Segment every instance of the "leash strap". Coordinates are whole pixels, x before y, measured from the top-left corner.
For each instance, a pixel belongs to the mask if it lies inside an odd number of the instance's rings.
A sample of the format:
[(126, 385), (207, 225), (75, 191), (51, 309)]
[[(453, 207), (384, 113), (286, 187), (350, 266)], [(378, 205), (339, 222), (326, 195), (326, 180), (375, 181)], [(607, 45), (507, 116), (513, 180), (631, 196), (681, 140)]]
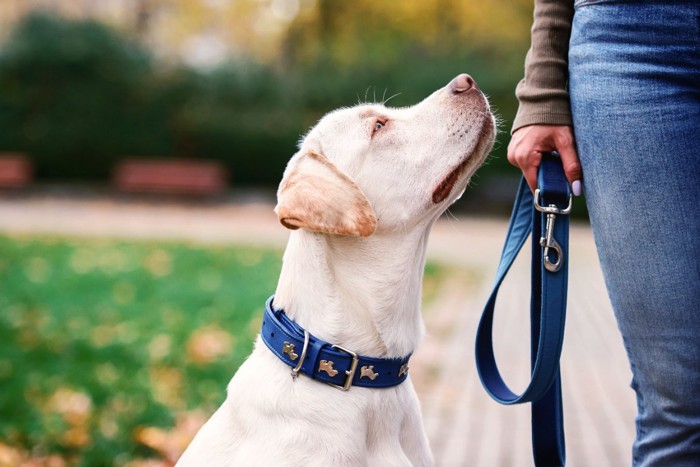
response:
[[(538, 178), (538, 189), (534, 197), (524, 179), (520, 183), (493, 289), (485, 306), (478, 328), (476, 340), (476, 358), (477, 368), (482, 384), (491, 397), (502, 404), (508, 405), (532, 402), (532, 431), (533, 453), (536, 466), (565, 466), (564, 428), (559, 363), (563, 340), (566, 309), (568, 272), (567, 264), (569, 220), (571, 197), (558, 153), (543, 153)], [(493, 349), (493, 327), (494, 309), (499, 288), (530, 233), (532, 234), (531, 299), (531, 380), (526, 389), (519, 395), (509, 389), (498, 370)]]
[(408, 376), (408, 362), (411, 355), (397, 359), (388, 359), (359, 356), (353, 352), (315, 337), (288, 317), (283, 310), (274, 308), (272, 295), (266, 302), (261, 332), (261, 338), (266, 345), (279, 359), (292, 368), (292, 377), (296, 378), (299, 373), (346, 391), (352, 386), (375, 388), (391, 387), (402, 383)]

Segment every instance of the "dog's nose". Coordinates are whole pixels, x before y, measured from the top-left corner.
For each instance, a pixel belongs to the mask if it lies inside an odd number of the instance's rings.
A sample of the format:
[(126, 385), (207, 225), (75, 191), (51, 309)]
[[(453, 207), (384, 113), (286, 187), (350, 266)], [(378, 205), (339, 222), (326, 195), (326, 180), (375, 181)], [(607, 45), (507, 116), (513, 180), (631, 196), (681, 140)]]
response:
[(462, 93), (467, 91), (473, 87), (475, 87), (475, 83), (473, 79), (470, 75), (466, 74), (461, 74), (454, 78), (450, 84), (451, 90), (455, 93)]

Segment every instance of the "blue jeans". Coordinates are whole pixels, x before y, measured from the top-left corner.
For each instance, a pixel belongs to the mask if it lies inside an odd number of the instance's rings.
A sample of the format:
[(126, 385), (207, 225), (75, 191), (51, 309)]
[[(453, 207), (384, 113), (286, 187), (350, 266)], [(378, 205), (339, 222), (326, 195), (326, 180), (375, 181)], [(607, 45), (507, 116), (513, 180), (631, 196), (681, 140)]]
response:
[(637, 433), (633, 451), (634, 466), (700, 466), (700, 2), (664, 1), (576, 1), (576, 7), (569, 52), (569, 83), (575, 135), (584, 174), (584, 186), (593, 231), (608, 290), (631, 365), (638, 404)]

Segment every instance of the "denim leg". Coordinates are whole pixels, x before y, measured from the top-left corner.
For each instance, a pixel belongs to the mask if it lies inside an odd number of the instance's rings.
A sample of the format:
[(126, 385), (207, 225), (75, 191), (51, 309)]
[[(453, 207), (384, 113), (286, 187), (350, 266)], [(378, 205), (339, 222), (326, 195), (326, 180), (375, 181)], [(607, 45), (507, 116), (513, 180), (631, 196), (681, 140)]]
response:
[(593, 230), (608, 290), (631, 365), (638, 404), (637, 433), (632, 455), (636, 466), (700, 466), (700, 4), (696, 2), (614, 2), (577, 2), (569, 53), (570, 94), (578, 150), (584, 173), (584, 187)]

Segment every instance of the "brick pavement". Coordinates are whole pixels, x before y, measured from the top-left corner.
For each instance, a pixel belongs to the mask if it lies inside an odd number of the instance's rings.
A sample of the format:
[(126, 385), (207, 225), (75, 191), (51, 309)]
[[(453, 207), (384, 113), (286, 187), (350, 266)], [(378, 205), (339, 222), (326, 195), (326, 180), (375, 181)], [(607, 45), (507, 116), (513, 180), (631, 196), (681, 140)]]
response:
[[(503, 407), (490, 400), (481, 387), (474, 366), (473, 348), (477, 322), (495, 272), (506, 228), (506, 219), (488, 220), (445, 216), (434, 228), (428, 250), (429, 258), (456, 266), (455, 274), (440, 284), (435, 299), (424, 309), (428, 336), (412, 360), (411, 373), (422, 403), (426, 426), (438, 466), (532, 466), (529, 444), (529, 407)], [(634, 397), (629, 385), (631, 376), (605, 291), (590, 232), (586, 225), (572, 227), (568, 321), (562, 366), (569, 466), (630, 466), (633, 433)], [(106, 196), (35, 196), (0, 197), (0, 232), (19, 234), (51, 234), (85, 236), (177, 239), (210, 243), (240, 243), (283, 248), (288, 233), (276, 223), (270, 196), (255, 197), (246, 201), (203, 204), (158, 203)], [(495, 326), (497, 358), (514, 389), (522, 388), (528, 376), (527, 308), (529, 301), (527, 258), (522, 258), (516, 264), (501, 290)]]

